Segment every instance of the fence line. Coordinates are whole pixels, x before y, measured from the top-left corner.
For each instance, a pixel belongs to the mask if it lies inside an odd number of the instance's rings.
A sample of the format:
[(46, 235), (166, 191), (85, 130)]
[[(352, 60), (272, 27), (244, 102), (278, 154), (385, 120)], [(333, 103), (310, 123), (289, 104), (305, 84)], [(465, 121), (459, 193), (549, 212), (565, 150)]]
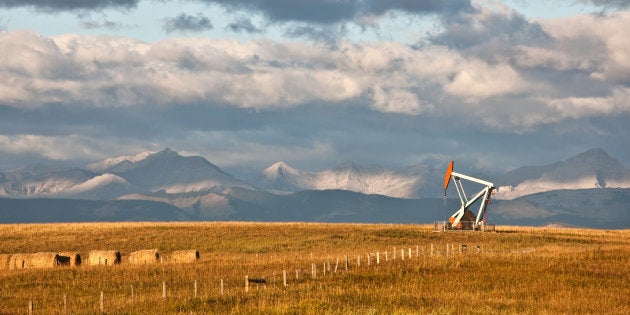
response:
[[(356, 262), (354, 266), (350, 263), (352, 255), (342, 255), (345, 260), (345, 272), (339, 273), (339, 263), (340, 257), (335, 257), (334, 273), (329, 258), (321, 261), (322, 270), (320, 278), (317, 273), (317, 262), (311, 262), (311, 281), (316, 281), (321, 278), (326, 278), (327, 270), (329, 275), (341, 275), (368, 270), (378, 270), (385, 266), (395, 267), (400, 266), (407, 266), (414, 262), (421, 262), (426, 265), (427, 259), (435, 259), (441, 257), (449, 258), (471, 254), (473, 255), (487, 253), (517, 253), (521, 254), (534, 252), (535, 248), (516, 251), (512, 250), (484, 250), (483, 246), (476, 245), (470, 250), (468, 244), (460, 244), (455, 250), (455, 244), (445, 244), (443, 254), (435, 250), (435, 245), (430, 243), (430, 252), (426, 250), (427, 245), (415, 245), (415, 258), (412, 247), (393, 247), (392, 254), (392, 260), (389, 259), (388, 250), (371, 252), (366, 253), (366, 263), (362, 263), (362, 254), (356, 254)], [(244, 274), (245, 279), (244, 286), (244, 293), (250, 293), (250, 284), (256, 284), (257, 291), (260, 284), (266, 289), (267, 281), (265, 277), (252, 278)], [(282, 289), (289, 290), (290, 286), (290, 281), (287, 276), (287, 269), (282, 269)], [(105, 314), (106, 304), (104, 291), (100, 291), (99, 311)], [(131, 284), (131, 292), (130, 305), (132, 309), (137, 305), (137, 293)], [(198, 279), (193, 279), (193, 293), (192, 298), (200, 298)], [(64, 293), (61, 313), (68, 314), (68, 295)], [(162, 281), (162, 301), (168, 300), (166, 281)], [(295, 268), (295, 283), (302, 283), (309, 279), (300, 280), (299, 274), (301, 269)], [(219, 293), (224, 296), (226, 285), (224, 279), (220, 279)], [(28, 313), (33, 315), (35, 302), (31, 297), (28, 306)], [(278, 289), (275, 282), (276, 271), (272, 271), (273, 287)], [(381, 253), (385, 254), (385, 260), (381, 261)], [(395, 259), (400, 251), (400, 260)], [(183, 296), (173, 293), (172, 297)], [(232, 283), (230, 287), (240, 287)], [(374, 255), (375, 264), (371, 263)], [(262, 260), (257, 254), (257, 259)], [(113, 296), (110, 300), (114, 300)]]

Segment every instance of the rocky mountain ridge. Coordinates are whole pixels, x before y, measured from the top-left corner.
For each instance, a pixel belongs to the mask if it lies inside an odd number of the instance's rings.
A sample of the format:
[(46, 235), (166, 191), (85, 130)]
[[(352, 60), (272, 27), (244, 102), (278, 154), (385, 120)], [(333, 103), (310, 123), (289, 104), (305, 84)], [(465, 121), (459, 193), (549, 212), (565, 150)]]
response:
[[(63, 218), (62, 222), (105, 220), (225, 220), (296, 221), (429, 223), (435, 220), (445, 220), (458, 207), (459, 199), (442, 199), (443, 170), (439, 166), (419, 165), (403, 168), (369, 167), (349, 164), (317, 172), (302, 171), (283, 163), (276, 163), (263, 171), (258, 179), (250, 183), (235, 178), (202, 157), (187, 157), (169, 149), (158, 152), (138, 155), (128, 158), (112, 158), (85, 168), (53, 168), (34, 166), (0, 174), (0, 212), (1, 222), (56, 222), (55, 212)], [(498, 190), (489, 211), (491, 219), (498, 223), (540, 225), (553, 223), (615, 228), (630, 227), (630, 217), (627, 205), (630, 201), (630, 172), (601, 149), (593, 149), (565, 160), (547, 165), (518, 168), (493, 181)], [(47, 209), (37, 209), (38, 205), (46, 205)]]

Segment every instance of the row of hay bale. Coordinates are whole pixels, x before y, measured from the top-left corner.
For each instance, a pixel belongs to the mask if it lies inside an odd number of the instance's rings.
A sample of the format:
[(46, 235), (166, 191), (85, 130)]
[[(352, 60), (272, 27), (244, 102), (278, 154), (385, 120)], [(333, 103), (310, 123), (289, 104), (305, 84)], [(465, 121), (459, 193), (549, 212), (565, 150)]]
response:
[[(140, 250), (132, 252), (128, 255), (127, 263), (135, 265), (141, 265), (165, 262), (170, 263), (191, 263), (195, 262), (200, 258), (198, 250), (178, 250), (174, 251), (168, 256), (164, 257), (159, 253), (157, 249), (148, 249), (146, 250)], [(116, 251), (90, 251), (89, 265), (98, 265), (117, 264), (121, 263), (121, 257), (120, 252)]]
[[(82, 264), (81, 254), (74, 252), (63, 252), (59, 253), (49, 252), (37, 252), (39, 253), (21, 254), (0, 254), (0, 269), (19, 269), (42, 268), (51, 268), (61, 266), (69, 266), (76, 267)], [(122, 259), (121, 252), (114, 250), (94, 250), (89, 252), (87, 263), (89, 265), (116, 265), (121, 263)], [(129, 264), (138, 265), (158, 263), (163, 261), (157, 249), (150, 249), (148, 250), (141, 250), (130, 253), (128, 259)], [(179, 263), (191, 263), (199, 260), (199, 252), (196, 250), (178, 250), (171, 253), (166, 262)]]

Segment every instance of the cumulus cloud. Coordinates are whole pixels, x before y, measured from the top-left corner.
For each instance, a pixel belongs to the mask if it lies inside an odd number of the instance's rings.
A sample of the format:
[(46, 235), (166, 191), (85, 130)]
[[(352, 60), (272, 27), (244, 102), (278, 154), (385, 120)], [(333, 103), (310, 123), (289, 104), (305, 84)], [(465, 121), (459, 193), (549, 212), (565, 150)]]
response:
[(165, 32), (170, 33), (177, 31), (185, 32), (188, 31), (196, 32), (200, 32), (213, 29), (213, 25), (209, 19), (199, 12), (196, 16), (180, 13), (179, 15), (173, 18), (167, 19), (164, 21), (162, 26)]
[(558, 99), (553, 99), (548, 101), (549, 106), (558, 112), (558, 117), (576, 119), (595, 116), (606, 115), (616, 115), (630, 112), (630, 103), (627, 102), (630, 97), (630, 88), (624, 87), (614, 88), (614, 90), (611, 95), (604, 97), (570, 97)]
[(465, 68), (458, 71), (451, 82), (445, 85), (445, 90), (451, 94), (460, 96), (468, 101), (475, 102), (489, 97), (521, 93), (527, 91), (531, 92), (535, 91), (534, 84), (529, 82), (520, 76), (513, 68), (508, 65), (503, 64), (494, 66), (478, 60), (466, 63)]

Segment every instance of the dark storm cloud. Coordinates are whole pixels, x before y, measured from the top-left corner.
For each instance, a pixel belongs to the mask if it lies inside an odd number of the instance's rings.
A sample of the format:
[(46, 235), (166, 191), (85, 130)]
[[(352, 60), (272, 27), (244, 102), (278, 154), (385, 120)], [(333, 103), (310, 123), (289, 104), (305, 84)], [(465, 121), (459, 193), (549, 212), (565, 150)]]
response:
[(469, 0), (437, 0), (419, 1), (397, 0), (307, 0), (300, 1), (288, 0), (263, 0), (259, 1), (245, 0), (199, 0), (208, 3), (216, 3), (233, 10), (242, 10), (260, 13), (273, 22), (299, 22), (325, 24), (349, 22), (361, 16), (380, 15), (394, 10), (420, 14), (436, 13), (441, 14), (454, 14), (460, 12), (470, 12), (474, 10)]
[(546, 33), (540, 24), (529, 21), (523, 16), (517, 13), (483, 12), (479, 14), (461, 14), (454, 16), (443, 17), (443, 29), (438, 34), (430, 36), (430, 42), (437, 45), (443, 45), (462, 52), (471, 54), (484, 59), (494, 61), (498, 58), (508, 58), (514, 53), (512, 49), (516, 46), (521, 45), (534, 46), (547, 45), (553, 42), (552, 38)]
[(249, 18), (243, 16), (239, 17), (238, 17), (231, 22), (226, 28), (238, 33), (244, 32), (249, 33), (260, 33), (261, 29), (258, 28), (254, 25), (253, 24)]
[(625, 9), (630, 8), (630, 1), (626, 0), (580, 0), (580, 2), (594, 5), (599, 6), (606, 8), (610, 8)]
[(327, 43), (334, 46), (338, 39), (346, 33), (343, 27), (323, 26), (302, 25), (289, 28), (285, 31), (285, 35), (289, 37), (296, 38), (303, 38), (319, 42)]
[(184, 13), (180, 13), (179, 15), (175, 17), (164, 21), (162, 26), (165, 32), (170, 33), (177, 31), (187, 31), (200, 32), (208, 30), (212, 30), (213, 26), (210, 20), (199, 12), (196, 16), (190, 15)]
[(470, 0), (431, 0), (417, 1), (401, 0), (366, 0), (361, 2), (363, 11), (371, 14), (378, 15), (385, 13), (392, 10), (396, 10), (413, 13), (450, 13), (473, 12), (474, 8), (471, 4)]
[(332, 23), (350, 20), (356, 15), (359, 0), (304, 0), (300, 1), (288, 0), (263, 0), (259, 1), (245, 0), (199, 0), (208, 3), (216, 3), (233, 10), (241, 10), (257, 12), (262, 14), (274, 22), (280, 22), (293, 21), (319, 23)]
[[(233, 10), (243, 10), (262, 14), (274, 22), (287, 22), (287, 21), (325, 24), (350, 21), (360, 15), (380, 15), (392, 10), (404, 11), (414, 13), (434, 13), (465, 12), (473, 10), (469, 0), (426, 0), (422, 1), (392, 0), (306, 0), (299, 1), (288, 0), (188, 0), (194, 2), (215, 3)], [(140, 0), (59, 0), (55, 1), (39, 0), (0, 0), (0, 6), (5, 8), (28, 7), (50, 12), (80, 10), (96, 10), (110, 8), (116, 8), (129, 9), (137, 7)], [(596, 2), (606, 2), (615, 3), (615, 1), (592, 0)], [(622, 1), (618, 1), (620, 6)]]
[(81, 10), (95, 10), (109, 8), (121, 8), (128, 9), (135, 8), (140, 0), (59, 0), (52, 1), (48, 0), (0, 0), (0, 7), (10, 8), (23, 7), (31, 7), (39, 10), (55, 12), (58, 11)]

